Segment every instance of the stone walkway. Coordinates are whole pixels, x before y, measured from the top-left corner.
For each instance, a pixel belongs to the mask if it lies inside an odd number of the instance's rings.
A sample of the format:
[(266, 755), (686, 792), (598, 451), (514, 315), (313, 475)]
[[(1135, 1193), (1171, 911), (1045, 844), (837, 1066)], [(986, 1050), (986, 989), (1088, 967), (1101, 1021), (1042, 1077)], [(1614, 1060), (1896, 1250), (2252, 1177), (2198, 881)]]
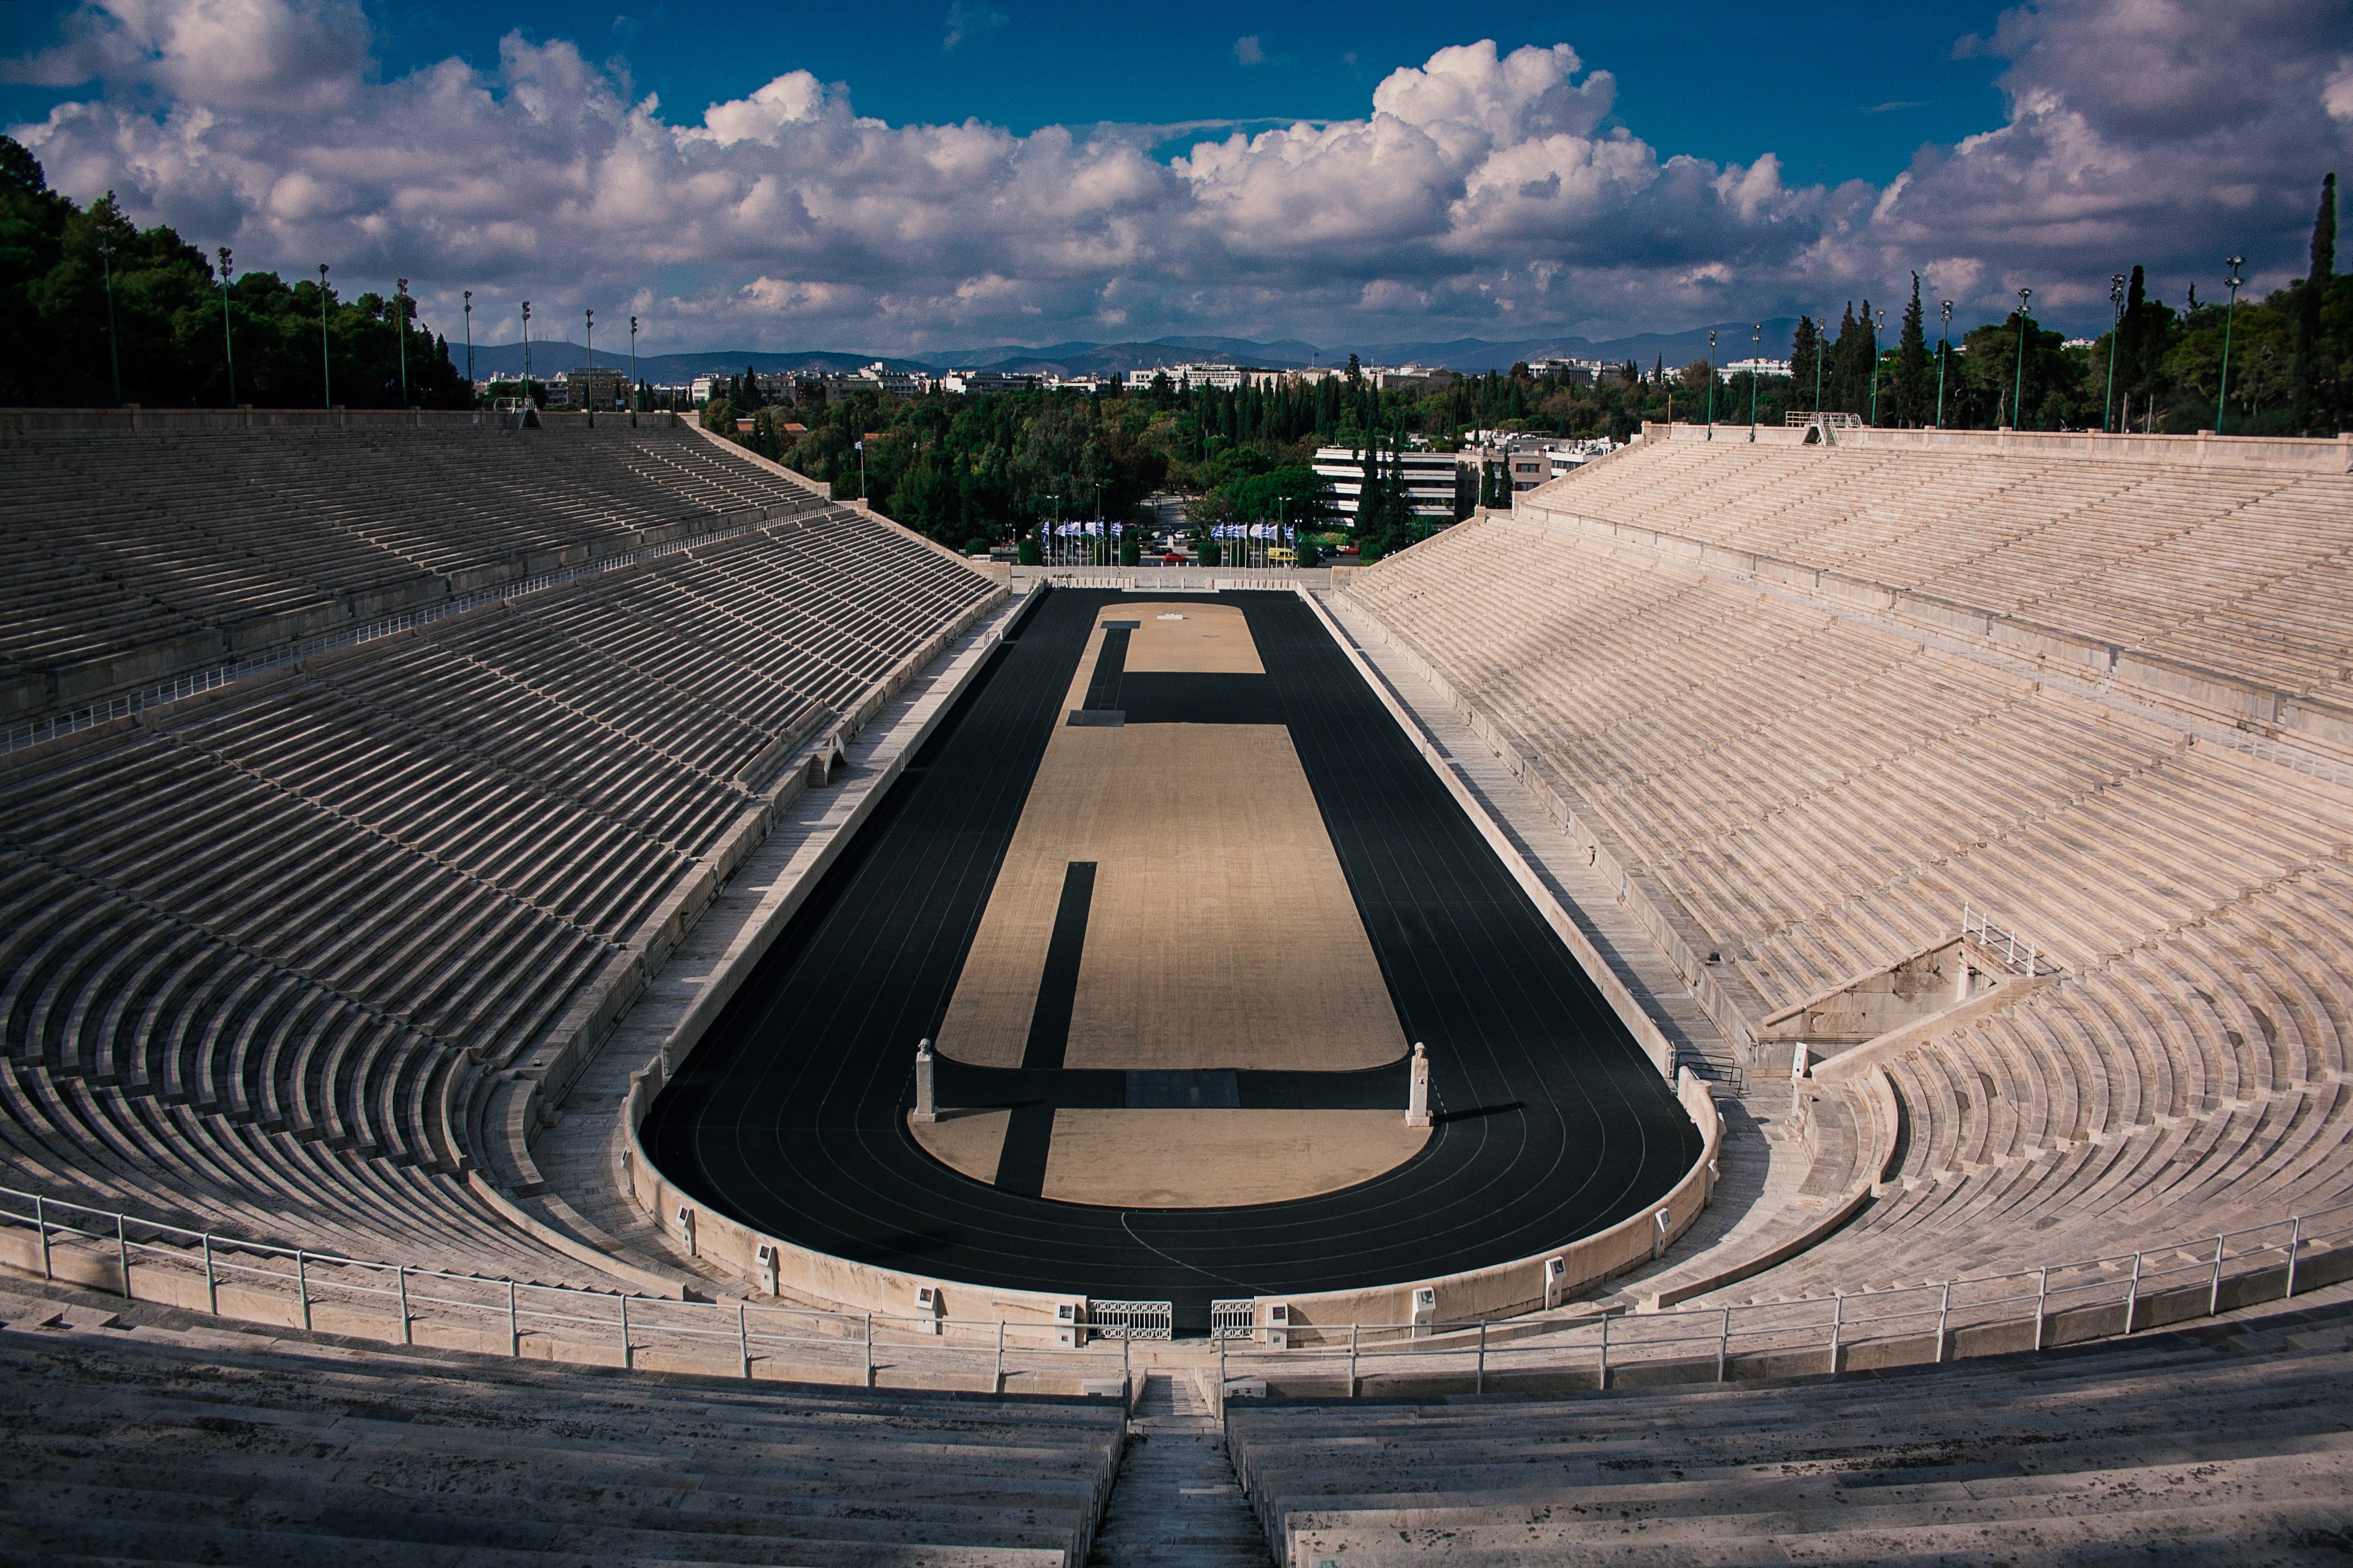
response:
[(1223, 1433), (1196, 1373), (1179, 1370), (1148, 1373), (1129, 1426), (1127, 1442), (1109, 1508), (1087, 1562), (1104, 1568), (1166, 1564), (1172, 1568), (1263, 1568), (1271, 1562), (1257, 1521), (1251, 1513), (1229, 1458)]

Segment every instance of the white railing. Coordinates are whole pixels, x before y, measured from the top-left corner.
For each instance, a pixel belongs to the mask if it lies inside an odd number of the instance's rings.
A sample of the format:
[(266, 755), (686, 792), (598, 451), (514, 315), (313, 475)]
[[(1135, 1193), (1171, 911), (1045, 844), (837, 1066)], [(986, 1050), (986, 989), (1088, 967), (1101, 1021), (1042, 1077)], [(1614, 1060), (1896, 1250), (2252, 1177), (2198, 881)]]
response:
[(1090, 1343), (1082, 1330), (1060, 1343), (1055, 1325), (686, 1300), (522, 1281), (367, 1260), (207, 1233), (13, 1190), (0, 1188), (0, 1231), (28, 1244), (9, 1260), (28, 1273), (188, 1310), (337, 1334), (573, 1362), (871, 1385), (980, 1383), (1001, 1393), (1011, 1378), (1132, 1387), (1126, 1339)]
[(2231, 730), (2219, 736), (2220, 742), (2230, 749), (2333, 784), (2353, 784), (2353, 768), (2299, 747), (2284, 745), (2272, 739)]
[(1442, 1378), (1482, 1394), (1488, 1379), (1538, 1368), (1554, 1384), (1564, 1371), (1606, 1389), (1630, 1366), (1648, 1363), (1642, 1383), (1822, 1373), (2029, 1350), (2124, 1334), (2294, 1297), (2298, 1290), (2353, 1275), (2353, 1203), (2146, 1250), (1926, 1285), (1788, 1301), (1676, 1309), (1639, 1315), (1605, 1314), (1565, 1327), (1556, 1320), (1398, 1324), (1287, 1325), (1287, 1349), (1219, 1347), (1223, 1376), (1278, 1378), (1287, 1391), (1343, 1383), (1352, 1398), (1382, 1377)]
[(0, 756), (148, 709), (174, 702), (306, 659), (407, 631), (448, 618), (742, 534), (825, 509), (832, 503), (779, 503), (751, 509), (754, 515), (681, 538), (609, 555), (589, 563), (480, 590), (175, 677), (61, 714), (10, 727), (0, 733)]
[[(0, 1237), (13, 1236), (16, 1268), (132, 1299), (338, 1334), (565, 1360), (859, 1384), (985, 1382), (993, 1393), (1023, 1377), (1132, 1391), (1130, 1338), (1166, 1338), (1166, 1303), (1094, 1303), (1096, 1310), (1132, 1306), (1136, 1322), (1078, 1327), (670, 1300), (370, 1261), (216, 1235), (0, 1188)], [(1295, 1389), (1343, 1384), (1352, 1398), (1382, 1377), (1457, 1381), (1474, 1393), (1518, 1370), (1557, 1384), (1564, 1373), (1607, 1389), (1628, 1366), (1648, 1363), (1644, 1383), (1831, 1373), (2044, 1348), (2158, 1327), (2295, 1296), (2299, 1289), (2353, 1277), (2353, 1203), (2137, 1251), (1912, 1287), (1785, 1301), (1680, 1308), (1650, 1314), (1409, 1323), (1309, 1324), (1290, 1313), (1283, 1349), (1252, 1343), (1263, 1331), (1238, 1321), (1244, 1301), (1227, 1302), (1214, 1342), (1222, 1380), (1255, 1373)]]
[[(2002, 958), (2011, 969), (2021, 971), (2027, 978), (2036, 977), (2040, 958), (2039, 948), (2015, 932), (1992, 925), (1986, 911), (1975, 910), (1965, 901), (1961, 922), (1961, 938), (1973, 942), (1986, 955)], [(2056, 966), (2043, 964), (2043, 973)]]

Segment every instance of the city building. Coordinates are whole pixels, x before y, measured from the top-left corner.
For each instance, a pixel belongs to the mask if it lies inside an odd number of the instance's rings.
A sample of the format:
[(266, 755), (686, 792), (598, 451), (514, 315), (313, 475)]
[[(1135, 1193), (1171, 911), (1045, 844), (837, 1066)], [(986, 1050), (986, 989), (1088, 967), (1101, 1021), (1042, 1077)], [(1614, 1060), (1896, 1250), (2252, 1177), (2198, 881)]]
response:
[(1752, 358), (1734, 362), (1723, 367), (1720, 374), (1728, 380), (1753, 373), (1760, 376), (1788, 376), (1791, 373), (1789, 361)]
[(1568, 358), (1546, 358), (1527, 362), (1529, 374), (1539, 378), (1553, 374), (1567, 384), (1590, 384), (1598, 381), (1608, 367), (1603, 361)]
[(939, 384), (944, 391), (959, 395), (975, 395), (996, 392), (1036, 390), (1046, 379), (1038, 374), (983, 369), (961, 369), (949, 371), (940, 378)]
[[(1385, 470), (1391, 463), (1399, 464), (1409, 506), (1418, 518), (1449, 524), (1456, 519), (1467, 466), (1461, 453), (1419, 450), (1395, 454), (1383, 449), (1378, 458)], [(1329, 482), (1335, 498), (1335, 509), (1347, 527), (1354, 525), (1363, 489), (1366, 456), (1363, 448), (1328, 445), (1315, 450), (1314, 470)], [(1470, 473), (1475, 498), (1475, 472)]]
[(910, 398), (924, 395), (932, 389), (932, 378), (913, 373), (891, 370), (880, 360), (858, 370), (854, 378), (856, 382), (902, 398)]
[(547, 384), (551, 406), (605, 409), (627, 406), (628, 378), (624, 371), (599, 366), (593, 368), (582, 367), (558, 374)]

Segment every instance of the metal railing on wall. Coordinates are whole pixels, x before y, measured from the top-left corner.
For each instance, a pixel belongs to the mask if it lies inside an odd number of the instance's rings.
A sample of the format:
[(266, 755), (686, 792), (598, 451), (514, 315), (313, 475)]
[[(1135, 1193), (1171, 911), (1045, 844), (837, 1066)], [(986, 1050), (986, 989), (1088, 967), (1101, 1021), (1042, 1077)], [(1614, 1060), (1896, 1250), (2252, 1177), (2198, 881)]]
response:
[(638, 547), (581, 564), (469, 593), (172, 678), (60, 714), (0, 730), (0, 756), (155, 707), (174, 702), (312, 658), (493, 605), (830, 510), (834, 502), (777, 503), (748, 510), (752, 514), (680, 539)]
[(999, 1393), (1016, 1380), (1095, 1384), (1101, 1393), (1131, 1386), (1128, 1341), (1050, 1326), (927, 1315), (843, 1312), (782, 1305), (693, 1301), (519, 1280), (377, 1261), (217, 1235), (14, 1190), (0, 1189), (0, 1227), (30, 1244), (10, 1261), (29, 1274), (186, 1310), (341, 1335), (569, 1362), (871, 1386), (981, 1385)]
[[(875, 1386), (981, 1385), (1002, 1392), (1011, 1380), (1076, 1382), (1086, 1391), (1132, 1390), (1131, 1338), (1166, 1339), (1166, 1303), (1097, 1303), (1155, 1310), (1154, 1320), (1064, 1325), (680, 1300), (373, 1261), (216, 1235), (14, 1190), (0, 1188), (0, 1236), (14, 1237), (14, 1266), (46, 1278), (212, 1314), (352, 1336), (575, 1362)], [(2151, 1329), (2295, 1297), (2298, 1291), (2353, 1276), (2353, 1203), (2137, 1251), (1912, 1287), (1628, 1315), (1400, 1323), (1245, 1325), (1240, 1300), (1222, 1303), (1214, 1340), (1222, 1380), (1277, 1379), (1287, 1391), (1361, 1394), (1388, 1385), (1480, 1393), (1521, 1383), (1609, 1388), (1631, 1371), (1644, 1383), (1827, 1373), (2045, 1348)]]
[(2027, 1351), (2136, 1332), (2294, 1297), (2300, 1291), (2353, 1276), (2353, 1203), (2143, 1250), (1905, 1288), (1845, 1292), (1793, 1300), (1683, 1308), (1645, 1314), (1599, 1313), (1581, 1323), (1540, 1321), (1284, 1327), (1282, 1348), (1221, 1346), (1220, 1363), (1227, 1378), (1279, 1378), (1286, 1391), (1364, 1393), (1386, 1381), (1483, 1391), (1520, 1380), (1609, 1389), (1631, 1371), (1644, 1384), (1827, 1373)]

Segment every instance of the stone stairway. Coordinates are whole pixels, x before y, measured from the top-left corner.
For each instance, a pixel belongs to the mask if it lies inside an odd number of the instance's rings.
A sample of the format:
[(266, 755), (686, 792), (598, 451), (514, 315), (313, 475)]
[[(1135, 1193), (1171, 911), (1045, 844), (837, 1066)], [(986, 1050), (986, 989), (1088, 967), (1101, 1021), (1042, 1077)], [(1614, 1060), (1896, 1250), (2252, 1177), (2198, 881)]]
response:
[(1207, 1392), (1192, 1373), (1183, 1370), (1148, 1374), (1129, 1425), (1127, 1443), (1104, 1521), (1088, 1561), (1103, 1568), (1166, 1564), (1171, 1568), (1264, 1568), (1269, 1562), (1261, 1531), (1244, 1500)]

